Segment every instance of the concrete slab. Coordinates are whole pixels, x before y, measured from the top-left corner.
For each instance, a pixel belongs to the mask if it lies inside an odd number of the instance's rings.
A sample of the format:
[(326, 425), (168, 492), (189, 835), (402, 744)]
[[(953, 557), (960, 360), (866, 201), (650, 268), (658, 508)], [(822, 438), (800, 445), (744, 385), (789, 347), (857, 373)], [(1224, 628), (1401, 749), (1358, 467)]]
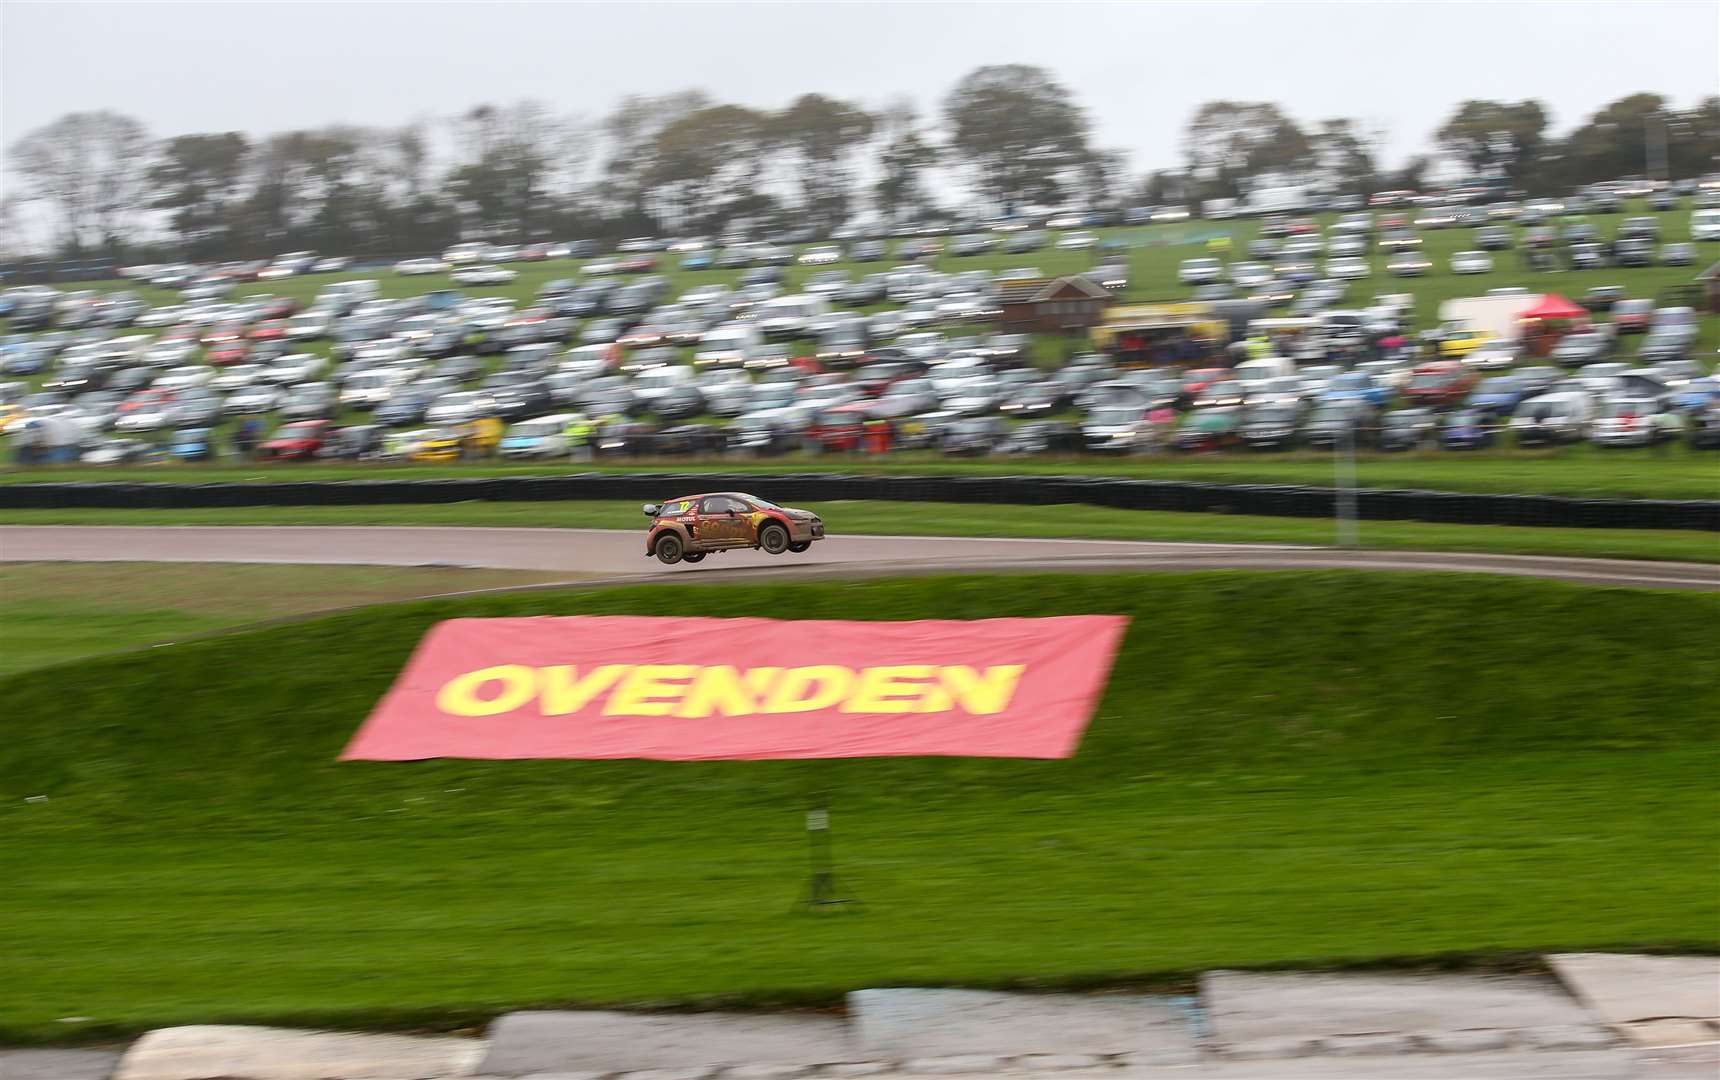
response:
[(1720, 1043), (1720, 1029), (1710, 1022), (1694, 1020), (1665, 1019), (1639, 1021), (1618, 1026), (1620, 1030), (1633, 1045), (1644, 1047), (1670, 1047)]
[(1720, 957), (1680, 957), (1621, 954), (1560, 954), (1547, 957), (1554, 971), (1577, 998), (1609, 1024), (1622, 1025), (1651, 1020), (1699, 1020), (1720, 1018)]
[(1457, 975), (1400, 975), (1212, 972), (1201, 979), (1208, 1022), (1219, 1046), (1227, 1052), (1245, 1053), (1255, 1045), (1359, 1035), (1427, 1035), (1456, 1032), (1594, 1026), (1594, 1018), (1555, 984), (1534, 978)]
[(503, 1015), (491, 1028), (489, 1049), (479, 1070), (487, 1075), (520, 1076), (541, 1072), (675, 1070), (727, 1065), (788, 1064), (810, 1065), (868, 1060), (850, 1045), (843, 1022), (836, 1017), (729, 1014), (638, 1014), (596, 1011), (541, 1011)]
[(470, 1076), (481, 1054), (482, 1043), (474, 1039), (288, 1030), (246, 1026), (207, 1025), (160, 1029), (144, 1035), (124, 1053), (113, 1080), (298, 1080), (438, 1080)]
[(859, 1048), (869, 1057), (893, 1060), (964, 1055), (1117, 1054), (1192, 1050), (1195, 1043), (1186, 1011), (1170, 1000), (1136, 995), (1047, 995), (911, 988), (862, 990), (848, 995), (849, 1016)]
[[(1011, 1080), (1713, 1080), (1712, 1075), (1700, 1076), (1687, 1072), (1641, 1072), (1628, 1055), (1614, 1052), (1537, 1053), (1507, 1052), (1473, 1055), (1410, 1055), (1383, 1057), (1302, 1058), (1278, 1061), (1211, 1061), (1171, 1068), (1121, 1066), (1101, 1071), (1075, 1073), (1010, 1070), (994, 1075)], [(880, 1075), (874, 1080), (929, 1080), (928, 1075), (899, 1070)]]
[(0, 1050), (0, 1080), (107, 1080), (120, 1059), (121, 1051), (117, 1049), (24, 1049), (20, 1050)]

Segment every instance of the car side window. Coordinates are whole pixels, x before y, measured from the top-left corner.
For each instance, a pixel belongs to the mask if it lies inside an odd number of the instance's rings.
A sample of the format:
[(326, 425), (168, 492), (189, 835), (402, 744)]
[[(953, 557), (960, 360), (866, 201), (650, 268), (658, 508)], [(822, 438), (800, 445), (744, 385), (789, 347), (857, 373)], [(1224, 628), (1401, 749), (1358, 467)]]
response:
[(724, 497), (713, 497), (704, 500), (701, 507), (702, 512), (708, 514), (718, 514), (732, 512), (739, 512), (745, 508), (735, 500)]

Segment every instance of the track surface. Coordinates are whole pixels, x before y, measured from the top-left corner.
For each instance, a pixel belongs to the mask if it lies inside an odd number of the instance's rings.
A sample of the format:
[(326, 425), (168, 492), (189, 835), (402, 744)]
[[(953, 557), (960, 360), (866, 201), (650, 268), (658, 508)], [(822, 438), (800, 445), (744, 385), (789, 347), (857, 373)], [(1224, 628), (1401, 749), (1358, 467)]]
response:
[(845, 536), (819, 542), (807, 554), (772, 557), (750, 549), (715, 554), (698, 566), (663, 566), (643, 554), (643, 531), (513, 528), (281, 526), (0, 526), (0, 561), (133, 561), (470, 566), (665, 579), (678, 575), (831, 577), (946, 571), (1284, 569), (1337, 568), (1488, 573), (1597, 584), (1720, 591), (1720, 565), (1558, 557), (1358, 550), (1290, 546), (1035, 539)]

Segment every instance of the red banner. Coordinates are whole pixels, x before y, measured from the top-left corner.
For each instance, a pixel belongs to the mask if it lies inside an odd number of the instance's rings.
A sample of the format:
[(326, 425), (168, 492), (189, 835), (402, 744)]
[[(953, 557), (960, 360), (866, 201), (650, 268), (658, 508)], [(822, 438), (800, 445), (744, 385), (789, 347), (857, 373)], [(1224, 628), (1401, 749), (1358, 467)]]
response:
[(931, 755), (1054, 758), (1072, 755), (1098, 701), (1127, 620), (1117, 615), (954, 621), (870, 622), (615, 616), (455, 619), (432, 627), (397, 680), (341, 756), (369, 760), (554, 758), (696, 760)]

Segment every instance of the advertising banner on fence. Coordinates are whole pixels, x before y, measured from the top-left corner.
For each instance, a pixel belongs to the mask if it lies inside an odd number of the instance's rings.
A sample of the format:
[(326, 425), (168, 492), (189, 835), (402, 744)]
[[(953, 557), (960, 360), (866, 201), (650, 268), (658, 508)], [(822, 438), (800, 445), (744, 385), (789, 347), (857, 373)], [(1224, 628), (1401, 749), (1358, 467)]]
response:
[(345, 759), (376, 760), (545, 758), (699, 760), (929, 755), (1055, 758), (1072, 755), (1099, 699), (1127, 620), (1117, 615), (955, 621), (875, 622), (615, 616), (454, 619), (432, 627), (399, 677), (342, 754)]

